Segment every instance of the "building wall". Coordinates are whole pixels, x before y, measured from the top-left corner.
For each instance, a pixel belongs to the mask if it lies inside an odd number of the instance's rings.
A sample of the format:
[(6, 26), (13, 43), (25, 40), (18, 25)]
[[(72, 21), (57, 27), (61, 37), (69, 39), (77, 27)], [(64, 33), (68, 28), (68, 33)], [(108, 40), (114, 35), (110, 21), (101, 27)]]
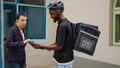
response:
[[(80, 22), (84, 22), (90, 24), (96, 25), (99, 26), (99, 29), (101, 32), (96, 48), (95, 52), (93, 56), (90, 56), (86, 54), (75, 51), (74, 52), (76, 57), (79, 57), (92, 60), (94, 61), (98, 61), (112, 64), (119, 65), (120, 65), (120, 58), (119, 60), (120, 55), (119, 53), (120, 47), (118, 46), (111, 46), (109, 41), (110, 37), (109, 37), (111, 33), (110, 26), (110, 8), (110, 1), (112, 0), (61, 0), (63, 1), (65, 5), (65, 9), (64, 14), (70, 21), (75, 23)], [(27, 68), (50, 68), (55, 67), (55, 64), (52, 58), (53, 51), (50, 52), (45, 50), (41, 50), (37, 49), (37, 50), (33, 48), (29, 45), (28, 44), (26, 48), (27, 58)], [(35, 39), (34, 40), (39, 43), (43, 44), (48, 45), (52, 43), (54, 43), (56, 34), (56, 28), (57, 24), (54, 24), (52, 20), (49, 16), (48, 10), (47, 9), (46, 24), (46, 39), (39, 40)], [(46, 6), (49, 2), (53, 0), (46, 0), (47, 2)], [(77, 62), (75, 59), (75, 64), (77, 64)], [(77, 67), (79, 67), (78, 65)], [(80, 62), (80, 59), (79, 60)]]
[(111, 9), (110, 5), (110, 1), (114, 1), (112, 0), (74, 0), (76, 1), (72, 0), (68, 0), (70, 1), (64, 0), (63, 1), (64, 3), (66, 8), (65, 9), (65, 13), (64, 13), (68, 19), (72, 20), (71, 21), (76, 23), (77, 22), (83, 22), (91, 24), (98, 25), (99, 27), (99, 29), (101, 32), (96, 48), (94, 56), (89, 56), (85, 54), (78, 52), (75, 51), (75, 56), (81, 57), (94, 60), (110, 63), (120, 65), (120, 61), (119, 59), (120, 55), (119, 53), (120, 47), (118, 46), (111, 46), (110, 41), (109, 43), (110, 38), (111, 30), (112, 32), (111, 28), (113, 27), (110, 27), (111, 23), (110, 16), (110, 12), (109, 10)]
[[(38, 49), (34, 49), (32, 46), (28, 45), (26, 47), (27, 64), (27, 68), (51, 68), (55, 66), (55, 64), (53, 60), (52, 59), (53, 51), (42, 50)], [(33, 39), (34, 41), (41, 44), (48, 45), (54, 43), (56, 34), (55, 35), (56, 31), (56, 27), (57, 25), (53, 23), (53, 21), (54, 20), (50, 19), (49, 15), (48, 10), (45, 12), (47, 12), (46, 16), (47, 14), (46, 19), (46, 39)], [(46, 5), (48, 5), (49, 1), (50, 0), (46, 0)]]

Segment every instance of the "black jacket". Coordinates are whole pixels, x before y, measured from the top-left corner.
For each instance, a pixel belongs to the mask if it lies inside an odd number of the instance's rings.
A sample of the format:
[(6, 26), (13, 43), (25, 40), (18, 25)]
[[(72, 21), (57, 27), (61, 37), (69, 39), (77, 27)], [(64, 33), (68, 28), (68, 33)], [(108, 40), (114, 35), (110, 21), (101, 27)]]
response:
[(6, 45), (8, 49), (6, 54), (6, 58), (8, 61), (12, 61), (21, 62), (26, 60), (25, 47), (25, 45), (24, 45), (22, 36), (16, 24), (10, 28), (9, 29), (7, 33), (6, 40)]

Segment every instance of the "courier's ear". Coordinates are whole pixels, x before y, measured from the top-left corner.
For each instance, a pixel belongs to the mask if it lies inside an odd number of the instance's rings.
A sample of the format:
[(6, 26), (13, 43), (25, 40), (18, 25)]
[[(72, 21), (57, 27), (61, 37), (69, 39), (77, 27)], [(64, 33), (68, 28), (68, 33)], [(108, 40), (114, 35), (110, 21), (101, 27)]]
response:
[(62, 13), (62, 10), (61, 9), (57, 9), (56, 12), (60, 14)]

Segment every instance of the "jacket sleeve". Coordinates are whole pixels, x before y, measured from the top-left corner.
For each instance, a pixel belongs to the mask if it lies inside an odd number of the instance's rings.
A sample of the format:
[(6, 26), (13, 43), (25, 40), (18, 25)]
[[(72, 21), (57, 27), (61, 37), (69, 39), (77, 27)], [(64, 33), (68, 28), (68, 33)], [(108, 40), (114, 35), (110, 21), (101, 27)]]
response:
[(23, 41), (19, 41), (15, 39), (16, 36), (14, 30), (11, 28), (10, 28), (7, 33), (6, 40), (6, 44), (8, 48), (15, 48), (24, 47), (24, 45)]

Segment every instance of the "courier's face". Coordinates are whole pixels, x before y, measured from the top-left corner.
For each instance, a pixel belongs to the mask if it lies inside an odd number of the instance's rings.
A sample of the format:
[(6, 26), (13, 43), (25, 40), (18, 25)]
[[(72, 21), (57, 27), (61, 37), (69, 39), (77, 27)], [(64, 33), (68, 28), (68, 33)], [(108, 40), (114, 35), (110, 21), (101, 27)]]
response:
[(53, 19), (56, 17), (57, 13), (55, 10), (49, 10), (50, 17)]
[(25, 16), (20, 16), (19, 19), (16, 19), (17, 23), (18, 24), (20, 28), (24, 28), (27, 22), (27, 17)]
[(58, 10), (50, 9), (49, 12), (50, 16), (53, 20), (55, 22), (59, 20), (60, 14), (56, 11)]

